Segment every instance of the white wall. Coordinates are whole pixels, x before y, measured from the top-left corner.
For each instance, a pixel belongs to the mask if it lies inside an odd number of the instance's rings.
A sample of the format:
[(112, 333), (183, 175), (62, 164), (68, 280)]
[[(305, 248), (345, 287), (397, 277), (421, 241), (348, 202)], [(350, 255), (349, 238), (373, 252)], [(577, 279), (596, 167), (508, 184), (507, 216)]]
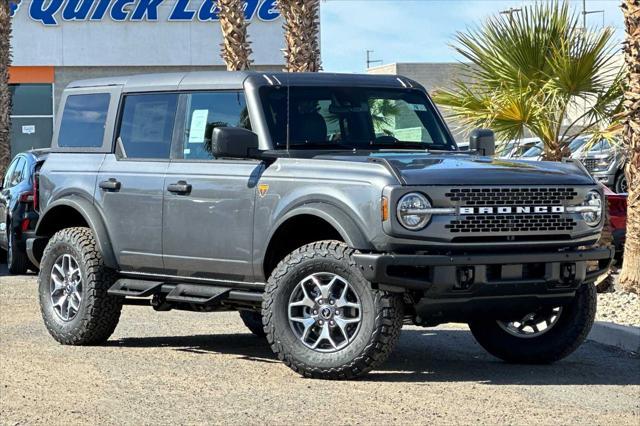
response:
[[(13, 18), (13, 34), (12, 45), (14, 65), (21, 66), (51, 65), (56, 66), (199, 66), (224, 64), (219, 54), (222, 37), (218, 21), (201, 22), (197, 16), (191, 21), (171, 22), (167, 21), (178, 0), (44, 0), (44, 8), (61, 1), (64, 6), (72, 4), (82, 8), (84, 2), (92, 3), (90, 17), (101, 1), (109, 2), (109, 8), (101, 21), (65, 21), (62, 16), (63, 6), (54, 16), (58, 24), (50, 25), (34, 20), (30, 11), (33, 1), (39, 6), (42, 0), (23, 0)], [(256, 12), (251, 21), (249, 31), (255, 65), (274, 65), (283, 64), (282, 49), (284, 45), (281, 17), (268, 21), (261, 19)], [(132, 12), (141, 1), (159, 2), (157, 21), (130, 21)], [(120, 22), (111, 19), (109, 9), (119, 3), (125, 4), (124, 10), (129, 12), (127, 20)], [(188, 9), (197, 11), (206, 0), (188, 0)], [(258, 7), (267, 2), (266, 8), (270, 8), (271, 0), (259, 0)]]

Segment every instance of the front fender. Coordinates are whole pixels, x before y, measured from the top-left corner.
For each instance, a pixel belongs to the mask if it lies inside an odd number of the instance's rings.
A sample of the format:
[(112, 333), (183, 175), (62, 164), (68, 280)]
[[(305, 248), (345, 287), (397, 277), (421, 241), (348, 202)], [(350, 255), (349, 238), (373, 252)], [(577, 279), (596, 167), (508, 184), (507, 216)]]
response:
[(271, 231), (268, 240), (269, 242), (280, 226), (293, 217), (301, 215), (311, 215), (316, 216), (324, 220), (334, 227), (349, 247), (360, 250), (369, 250), (373, 248), (365, 233), (348, 214), (338, 207), (329, 203), (319, 202), (315, 202), (295, 207), (280, 217)]
[(36, 227), (36, 236), (41, 237), (48, 237), (52, 234), (52, 230), (56, 229), (56, 223), (60, 221), (59, 214), (65, 213), (61, 209), (71, 208), (80, 214), (93, 232), (99, 250), (107, 267), (114, 269), (118, 268), (114, 250), (103, 219), (96, 207), (88, 200), (75, 195), (71, 195), (57, 200), (48, 205), (46, 209), (41, 215)]

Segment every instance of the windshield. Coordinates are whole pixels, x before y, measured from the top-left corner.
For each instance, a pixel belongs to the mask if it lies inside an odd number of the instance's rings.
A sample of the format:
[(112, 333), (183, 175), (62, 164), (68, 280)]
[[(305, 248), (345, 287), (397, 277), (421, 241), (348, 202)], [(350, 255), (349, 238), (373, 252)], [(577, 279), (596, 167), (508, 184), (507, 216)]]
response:
[(340, 87), (263, 87), (260, 92), (274, 148), (283, 150), (287, 145), (288, 134), (290, 149), (368, 149), (387, 148), (455, 150), (455, 145), (425, 94), (416, 90)]
[(586, 143), (589, 139), (590, 138), (582, 137), (581, 138), (577, 138), (572, 141), (569, 145), (568, 147), (571, 153), (574, 153)]
[(541, 155), (543, 151), (543, 145), (539, 144), (534, 146), (533, 146), (527, 150), (527, 151), (522, 154), (522, 157), (525, 158), (537, 157)]

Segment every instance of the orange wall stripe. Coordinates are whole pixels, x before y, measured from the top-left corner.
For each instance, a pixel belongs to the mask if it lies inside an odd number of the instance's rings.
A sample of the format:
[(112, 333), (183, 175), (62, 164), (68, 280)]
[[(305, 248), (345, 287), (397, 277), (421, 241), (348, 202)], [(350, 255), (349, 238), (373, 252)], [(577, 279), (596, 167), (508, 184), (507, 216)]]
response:
[(54, 67), (50, 66), (11, 66), (9, 69), (9, 84), (30, 83), (54, 83)]

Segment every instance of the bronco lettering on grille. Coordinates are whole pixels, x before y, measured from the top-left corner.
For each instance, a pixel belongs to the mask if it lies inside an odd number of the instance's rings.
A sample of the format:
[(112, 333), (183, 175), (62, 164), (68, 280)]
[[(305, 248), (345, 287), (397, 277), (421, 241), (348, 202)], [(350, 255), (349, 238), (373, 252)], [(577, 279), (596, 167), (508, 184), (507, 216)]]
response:
[(485, 215), (502, 214), (520, 214), (543, 213), (565, 213), (565, 206), (507, 206), (493, 207), (487, 206), (485, 207), (459, 207), (459, 214), (464, 215)]

